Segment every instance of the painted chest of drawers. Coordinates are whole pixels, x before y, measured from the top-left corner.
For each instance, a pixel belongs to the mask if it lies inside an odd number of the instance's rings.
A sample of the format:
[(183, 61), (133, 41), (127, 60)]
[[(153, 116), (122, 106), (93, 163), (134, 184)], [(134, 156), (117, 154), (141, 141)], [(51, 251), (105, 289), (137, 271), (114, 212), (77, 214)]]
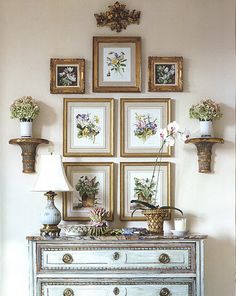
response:
[(155, 236), (135, 237), (102, 237), (98, 238), (84, 237), (73, 238), (63, 237), (51, 240), (40, 237), (28, 237), (30, 262), (30, 296), (111, 296), (115, 295), (124, 296), (139, 296), (143, 295), (154, 296), (204, 296), (204, 252), (203, 247), (205, 236), (191, 235), (182, 238), (178, 238), (170, 236), (159, 237)]

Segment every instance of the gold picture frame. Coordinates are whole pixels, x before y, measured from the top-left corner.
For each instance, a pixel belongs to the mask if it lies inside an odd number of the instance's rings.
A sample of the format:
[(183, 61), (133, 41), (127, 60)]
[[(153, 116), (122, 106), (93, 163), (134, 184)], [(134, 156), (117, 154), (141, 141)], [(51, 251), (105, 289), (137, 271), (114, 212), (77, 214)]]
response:
[(93, 39), (93, 92), (141, 92), (141, 37), (99, 37), (95, 36)]
[[(154, 157), (158, 156), (169, 157), (172, 155), (172, 150), (170, 146), (164, 146), (162, 152), (158, 152), (162, 144), (161, 138), (157, 136), (158, 129), (167, 127), (171, 120), (171, 98), (122, 98), (120, 101), (120, 112), (121, 116), (120, 123), (120, 153), (122, 157)], [(138, 127), (140, 122), (142, 123), (149, 124), (150, 127), (143, 127), (143, 131), (142, 133)]]
[[(66, 175), (70, 183), (75, 190), (72, 192), (67, 192), (63, 193), (63, 220), (68, 221), (90, 221), (89, 217), (90, 211), (94, 206), (101, 207), (105, 208), (109, 213), (107, 218), (108, 222), (113, 220), (113, 204), (114, 194), (113, 183), (114, 167), (114, 163), (110, 162), (91, 162), (87, 163), (71, 162), (65, 162), (64, 165)], [(95, 180), (93, 183), (94, 188), (98, 188), (98, 192), (93, 196), (88, 196), (86, 193), (81, 196), (81, 190), (87, 176), (89, 183), (96, 176)], [(76, 191), (76, 183), (78, 187)], [(99, 183), (96, 185), (97, 181)]]
[(153, 57), (148, 57), (148, 69), (149, 75), (148, 92), (183, 92), (183, 57), (155, 57), (151, 56)]
[(67, 157), (77, 157), (85, 156), (89, 157), (110, 156), (114, 155), (114, 106), (114, 98), (64, 98), (63, 115), (63, 155)]
[(55, 94), (74, 94), (81, 93), (81, 94), (85, 92), (85, 59), (67, 59), (51, 58), (50, 63), (50, 93)]
[[(151, 178), (155, 164), (155, 162), (149, 162), (145, 163), (137, 162), (121, 162), (120, 165), (120, 221), (144, 221), (146, 220), (144, 216), (140, 210), (136, 211), (132, 217), (131, 214), (135, 208), (135, 204), (130, 204), (131, 199), (137, 199), (135, 192), (135, 187), (137, 187), (137, 182), (142, 182), (143, 179), (145, 183), (148, 178), (151, 184)], [(158, 162), (153, 182), (158, 179), (158, 192), (161, 192), (160, 197), (158, 194), (155, 201), (150, 202), (155, 205), (166, 206), (171, 206), (171, 163), (167, 162)], [(168, 210), (165, 219), (170, 221), (171, 217), (170, 210)], [(139, 181), (134, 181), (136, 177)]]

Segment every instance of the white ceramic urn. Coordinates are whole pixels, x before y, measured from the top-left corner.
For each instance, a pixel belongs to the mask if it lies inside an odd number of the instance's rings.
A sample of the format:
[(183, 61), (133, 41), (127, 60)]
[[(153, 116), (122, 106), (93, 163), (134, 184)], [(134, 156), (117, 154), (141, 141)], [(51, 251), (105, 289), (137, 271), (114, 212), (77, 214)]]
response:
[(32, 121), (20, 121), (20, 133), (21, 137), (32, 137)]
[(45, 208), (42, 214), (41, 215), (41, 223), (44, 225), (57, 225), (60, 223), (61, 219), (61, 215), (59, 210), (55, 207), (54, 200), (50, 199), (47, 199), (47, 203)]
[(200, 127), (201, 137), (213, 137), (213, 126), (212, 121), (200, 121)]

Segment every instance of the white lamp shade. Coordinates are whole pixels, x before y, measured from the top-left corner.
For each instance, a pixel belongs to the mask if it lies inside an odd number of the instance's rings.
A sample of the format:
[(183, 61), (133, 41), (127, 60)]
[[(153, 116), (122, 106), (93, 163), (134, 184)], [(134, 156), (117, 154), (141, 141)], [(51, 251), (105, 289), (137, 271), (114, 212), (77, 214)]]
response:
[(61, 156), (59, 155), (41, 155), (40, 160), (39, 172), (38, 177), (32, 191), (45, 192), (51, 191), (58, 192), (73, 191), (73, 188), (68, 181), (66, 176), (62, 162)]

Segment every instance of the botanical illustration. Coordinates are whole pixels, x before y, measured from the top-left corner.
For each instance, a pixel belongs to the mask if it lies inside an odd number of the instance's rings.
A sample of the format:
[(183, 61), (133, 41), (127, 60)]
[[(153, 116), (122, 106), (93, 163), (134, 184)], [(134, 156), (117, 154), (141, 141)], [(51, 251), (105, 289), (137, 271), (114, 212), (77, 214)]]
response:
[(122, 50), (120, 53), (117, 51), (110, 51), (108, 54), (106, 63), (107, 63), (108, 68), (107, 77), (110, 77), (112, 72), (122, 77), (125, 70), (127, 65), (126, 66), (127, 59), (125, 58), (125, 54)]
[(76, 115), (77, 130), (78, 128), (77, 136), (79, 139), (84, 138), (86, 138), (92, 141), (94, 145), (96, 138), (96, 137), (100, 132), (99, 121), (99, 117), (96, 115), (92, 116), (91, 113), (83, 114), (85, 113), (80, 114), (80, 113)]
[[(135, 177), (134, 180), (135, 181), (134, 188), (135, 197), (137, 200), (153, 204), (155, 204), (155, 200), (156, 186), (157, 185), (155, 181), (154, 183), (154, 180), (150, 178), (139, 178)], [(132, 207), (134, 206), (133, 204)]]
[(134, 133), (136, 137), (137, 137), (143, 141), (144, 144), (147, 140), (149, 138), (157, 133), (157, 119), (153, 119), (153, 121), (151, 117), (149, 114), (141, 114), (135, 113), (135, 121), (136, 119)]
[(87, 176), (81, 176), (78, 181), (75, 187), (76, 191), (80, 192), (79, 193), (78, 201), (78, 205), (73, 207), (76, 209), (83, 207), (94, 207), (96, 204), (96, 196), (99, 192), (99, 185), (100, 185), (99, 181), (96, 180), (96, 176), (91, 179)]
[(155, 84), (175, 84), (176, 69), (176, 65), (174, 64), (155, 64)]
[(78, 71), (77, 67), (73, 66), (65, 66), (67, 67), (62, 66), (58, 66), (57, 69), (57, 85), (60, 86), (77, 86), (77, 71)]

